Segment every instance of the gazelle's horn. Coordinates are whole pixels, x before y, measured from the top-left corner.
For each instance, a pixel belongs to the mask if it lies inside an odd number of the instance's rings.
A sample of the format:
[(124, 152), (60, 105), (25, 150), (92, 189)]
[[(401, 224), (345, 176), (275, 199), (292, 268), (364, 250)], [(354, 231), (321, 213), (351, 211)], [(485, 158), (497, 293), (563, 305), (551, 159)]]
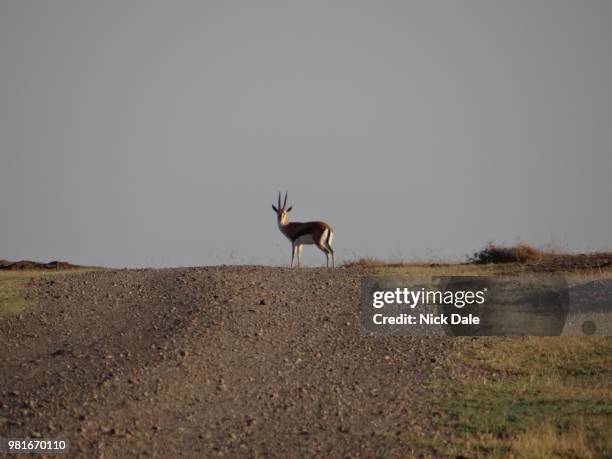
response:
[(277, 205), (278, 210), (281, 210), (281, 193), (279, 190), (278, 199), (278, 207)]
[(283, 208), (285, 208), (287, 203), (287, 199), (288, 193), (286, 192), (283, 205)]

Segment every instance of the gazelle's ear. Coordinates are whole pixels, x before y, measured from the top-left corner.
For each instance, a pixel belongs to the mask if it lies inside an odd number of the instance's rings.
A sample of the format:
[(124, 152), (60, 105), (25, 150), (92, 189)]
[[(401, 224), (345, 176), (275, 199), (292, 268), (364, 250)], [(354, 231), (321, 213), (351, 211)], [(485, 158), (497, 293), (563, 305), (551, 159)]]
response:
[(286, 212), (290, 212), (292, 210), (292, 206), (290, 206), (286, 211)]
[(273, 210), (277, 213), (278, 213), (278, 209), (273, 205), (272, 206)]

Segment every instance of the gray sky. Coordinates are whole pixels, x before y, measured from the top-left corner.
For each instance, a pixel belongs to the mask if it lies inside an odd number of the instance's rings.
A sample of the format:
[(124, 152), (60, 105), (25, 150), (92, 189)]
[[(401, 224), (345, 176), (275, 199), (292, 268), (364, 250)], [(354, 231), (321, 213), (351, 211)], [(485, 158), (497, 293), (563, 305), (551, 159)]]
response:
[[(289, 263), (290, 245), (278, 230), (271, 206), (278, 190), (289, 189), (293, 220), (325, 219), (334, 229), (338, 260), (370, 255), (385, 258), (460, 258), (489, 242), (512, 243), (520, 240), (572, 251), (612, 249), (612, 51), (612, 1), (359, 1), (333, 2), (0, 0), (0, 258), (54, 260), (111, 266), (163, 266), (232, 263)], [(308, 264), (324, 264), (323, 254), (308, 246), (303, 255)]]

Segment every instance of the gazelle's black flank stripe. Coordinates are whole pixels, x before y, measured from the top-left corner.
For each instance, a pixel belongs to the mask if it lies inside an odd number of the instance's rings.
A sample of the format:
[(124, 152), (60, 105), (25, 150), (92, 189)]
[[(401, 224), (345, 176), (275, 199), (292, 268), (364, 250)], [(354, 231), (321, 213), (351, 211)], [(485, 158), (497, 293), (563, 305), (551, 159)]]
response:
[(318, 228), (325, 224), (322, 222), (307, 222), (303, 223), (301, 228), (290, 236), (291, 241), (293, 242), (303, 236), (315, 233)]

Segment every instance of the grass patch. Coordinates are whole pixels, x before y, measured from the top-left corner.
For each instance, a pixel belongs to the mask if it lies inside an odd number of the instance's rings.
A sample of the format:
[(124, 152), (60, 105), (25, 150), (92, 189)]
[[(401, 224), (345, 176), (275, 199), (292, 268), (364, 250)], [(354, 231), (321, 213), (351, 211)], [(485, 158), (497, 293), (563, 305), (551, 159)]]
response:
[(533, 263), (538, 262), (555, 254), (552, 252), (546, 252), (523, 243), (519, 243), (515, 245), (507, 247), (489, 244), (483, 249), (473, 254), (470, 260), (471, 262), (483, 264), (492, 263)]
[(383, 260), (370, 257), (360, 258), (344, 262), (342, 267), (363, 269), (373, 275), (426, 277), (447, 276), (513, 276), (562, 274), (572, 276), (591, 276), (608, 277), (612, 275), (612, 252), (598, 252), (583, 254), (566, 254), (553, 251), (543, 251), (521, 243), (514, 246), (506, 247), (491, 245), (473, 255), (468, 262), (453, 262), (416, 260), (412, 261), (398, 260)]
[(343, 263), (342, 266), (348, 268), (359, 268), (368, 271), (373, 275), (404, 276), (412, 276), (423, 277), (453, 275), (493, 275), (500, 274), (501, 270), (493, 266), (478, 265), (462, 263), (450, 263), (419, 261), (387, 261), (375, 258), (367, 257), (349, 261)]
[(371, 268), (375, 268), (385, 266), (387, 266), (389, 263), (383, 260), (371, 257), (363, 257), (358, 259), (346, 261), (342, 263), (342, 266), (348, 268), (364, 268), (366, 269)]
[(61, 274), (71, 274), (75, 273), (99, 270), (101, 268), (78, 268), (80, 269), (60, 270), (33, 270), (29, 271), (17, 270), (13, 271), (9, 270), (0, 270), (0, 318), (10, 315), (18, 314), (33, 306), (32, 302), (26, 298), (27, 283), (35, 277), (50, 276)]
[(343, 262), (341, 266), (348, 268), (354, 268), (352, 267), (367, 269), (386, 268), (412, 268), (427, 267), (431, 268), (442, 267), (459, 267), (464, 265), (463, 263), (431, 260), (419, 260), (419, 259), (407, 261), (402, 259), (390, 260), (384, 260), (372, 257), (363, 257), (360, 258)]
[(436, 398), (431, 402), (437, 415), (433, 428), (438, 435), (425, 438), (406, 438), (416, 445), (427, 445), (426, 449), (442, 455), (472, 457), (612, 457), (612, 337), (582, 338), (573, 337), (535, 338), (461, 338), (462, 350), (454, 353), (448, 363), (436, 373), (431, 389)]
[(373, 276), (391, 276), (400, 277), (404, 276), (415, 277), (460, 276), (505, 276), (533, 274), (525, 269), (524, 265), (516, 263), (510, 264), (484, 264), (462, 263), (436, 263), (420, 261), (408, 262), (399, 262), (395, 261), (389, 262), (377, 259), (365, 258), (344, 263), (343, 267), (354, 267), (363, 269)]

